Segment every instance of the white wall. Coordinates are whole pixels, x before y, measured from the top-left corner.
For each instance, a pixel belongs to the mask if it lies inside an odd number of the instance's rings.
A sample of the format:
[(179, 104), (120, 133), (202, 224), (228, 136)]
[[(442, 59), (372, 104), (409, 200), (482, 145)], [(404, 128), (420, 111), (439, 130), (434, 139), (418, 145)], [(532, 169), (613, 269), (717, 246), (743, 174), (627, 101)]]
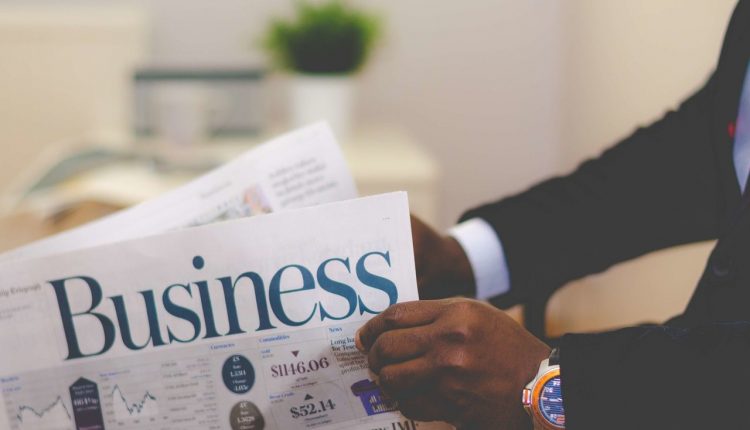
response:
[[(442, 225), (450, 225), (465, 208), (517, 189), (543, 176), (557, 165), (558, 132), (560, 36), (560, 3), (543, 0), (474, 0), (466, 2), (439, 2), (428, 0), (366, 0), (355, 2), (382, 14), (386, 21), (385, 39), (371, 65), (362, 77), (358, 111), (360, 122), (397, 124), (404, 127), (438, 156), (445, 168)], [(238, 64), (263, 62), (258, 42), (270, 16), (289, 13), (292, 1), (264, 0), (225, 0), (210, 2), (203, 0), (138, 0), (153, 13), (151, 56), (156, 63), (187, 64)], [(279, 82), (275, 82), (270, 93), (271, 114), (281, 112), (284, 95)]]
[(520, 189), (556, 169), (559, 155), (560, 34), (559, 2), (509, 0), (449, 2), (392, 0), (369, 3), (378, 5), (388, 12), (389, 34), (385, 46), (363, 78), (361, 117), (366, 120), (402, 124), (437, 155), (444, 169), (442, 225), (453, 223), (461, 212), (474, 205)]
[(563, 74), (565, 73), (563, 93), (563, 137), (565, 148), (565, 166), (570, 167), (585, 157), (599, 152), (604, 146), (630, 133), (636, 125), (644, 125), (659, 117), (668, 109), (673, 108), (702, 84), (716, 64), (725, 29), (736, 0), (632, 0), (622, 1), (574, 0), (562, 9), (565, 33)]
[[(388, 123), (402, 126), (436, 154), (445, 167), (442, 225), (447, 227), (464, 209), (521, 187), (543, 176), (557, 165), (560, 49), (560, 3), (541, 0), (474, 0), (466, 2), (437, 2), (429, 0), (361, 0), (354, 2), (380, 12), (386, 20), (386, 37), (374, 60), (361, 78), (361, 92), (358, 105), (359, 120), (364, 123)], [(107, 0), (112, 3), (139, 3), (152, 12), (151, 56), (154, 62), (176, 64), (238, 64), (263, 62), (263, 54), (258, 48), (258, 41), (270, 17), (290, 12), (292, 2), (273, 0), (225, 0), (209, 2), (202, 0)], [(284, 102), (283, 83), (275, 79), (269, 93), (272, 116), (281, 112)], [(4, 0), (8, 2), (60, 3), (52, 0)], [(102, 3), (102, 0), (68, 0), (68, 3)]]
[[(42, 153), (59, 148), (65, 139), (78, 139), (88, 135), (124, 135), (130, 131), (131, 75), (128, 71), (142, 58), (147, 19), (139, 8), (126, 6), (98, 8), (64, 6), (46, 7), (0, 3), (0, 193), (7, 192), (20, 178), (30, 174)], [(6, 196), (0, 194), (0, 206)]]

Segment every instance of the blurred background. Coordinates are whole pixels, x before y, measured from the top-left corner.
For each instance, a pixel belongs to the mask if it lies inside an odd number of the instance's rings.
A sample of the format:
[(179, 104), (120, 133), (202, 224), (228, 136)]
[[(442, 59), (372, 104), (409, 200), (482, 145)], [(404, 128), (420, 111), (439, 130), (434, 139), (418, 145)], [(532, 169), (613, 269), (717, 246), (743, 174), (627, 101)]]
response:
[[(409, 190), (413, 210), (439, 229), (447, 228), (469, 207), (516, 192), (549, 175), (567, 172), (641, 125), (651, 122), (699, 87), (714, 66), (735, 0), (525, 0), (475, 0), (460, 2), (364, 0), (346, 2), (375, 20), (379, 31), (362, 66), (331, 76), (310, 76), (292, 67), (280, 71), (270, 60), (277, 51), (267, 48), (273, 21), (295, 16), (295, 2), (283, 0), (144, 0), (140, 1), (2, 0), (0, 8), (0, 251), (158, 195), (265, 139), (321, 115), (331, 120), (363, 194), (398, 189)], [(574, 283), (556, 295), (549, 306), (548, 328), (553, 332), (602, 329), (635, 322), (659, 321), (682, 310), (703, 266), (710, 244), (697, 244), (648, 256)]]

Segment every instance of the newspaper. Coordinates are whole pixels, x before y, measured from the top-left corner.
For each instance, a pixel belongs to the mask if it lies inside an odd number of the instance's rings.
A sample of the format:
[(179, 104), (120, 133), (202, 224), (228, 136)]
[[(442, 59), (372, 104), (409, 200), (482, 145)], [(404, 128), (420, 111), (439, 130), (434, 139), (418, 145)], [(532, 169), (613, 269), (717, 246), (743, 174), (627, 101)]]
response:
[(224, 220), (349, 199), (357, 196), (356, 188), (333, 134), (325, 123), (318, 123), (282, 136), (247, 152), (233, 161), (188, 184), (155, 199), (76, 229), (65, 232), (0, 255), (0, 261), (34, 257), (69, 251)]
[(0, 265), (0, 387), (4, 407), (0, 408), (0, 429), (225, 429), (229, 430), (296, 429), (451, 429), (445, 424), (412, 422), (399, 414), (395, 403), (383, 395), (367, 369), (367, 359), (354, 347), (354, 333), (363, 322), (394, 303), (418, 299), (407, 197), (401, 192), (234, 220), (32, 259), (13, 260)]

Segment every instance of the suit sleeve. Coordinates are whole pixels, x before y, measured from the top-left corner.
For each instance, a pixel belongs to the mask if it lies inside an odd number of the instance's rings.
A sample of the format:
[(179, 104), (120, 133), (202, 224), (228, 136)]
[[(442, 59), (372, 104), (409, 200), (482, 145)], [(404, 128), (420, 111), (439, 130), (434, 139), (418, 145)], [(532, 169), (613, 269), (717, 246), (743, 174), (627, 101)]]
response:
[(627, 429), (675, 429), (750, 428), (750, 389), (750, 367), (746, 366), (750, 358), (750, 322), (733, 322), (715, 324), (686, 329), (663, 326), (634, 327), (608, 333), (564, 336), (561, 341), (560, 350), (562, 391), (566, 417), (566, 427), (574, 430)]
[(499, 304), (509, 306), (543, 294), (549, 294), (568, 281), (602, 271), (614, 264), (661, 248), (715, 238), (723, 208), (717, 159), (711, 144), (711, 127), (714, 86), (712, 77), (704, 87), (686, 101), (675, 111), (667, 113), (661, 120), (636, 132), (596, 158), (585, 162), (571, 174), (546, 181), (520, 194), (470, 211), (462, 216), (462, 220), (478, 217), (490, 223), (502, 242), (510, 274), (511, 288)]

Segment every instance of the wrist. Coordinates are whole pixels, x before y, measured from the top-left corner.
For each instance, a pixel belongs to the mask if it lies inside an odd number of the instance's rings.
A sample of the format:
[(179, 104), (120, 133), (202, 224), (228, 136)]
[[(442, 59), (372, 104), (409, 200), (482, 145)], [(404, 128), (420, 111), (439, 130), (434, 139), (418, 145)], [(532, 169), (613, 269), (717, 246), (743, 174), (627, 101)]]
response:
[(469, 259), (463, 248), (457, 240), (451, 236), (445, 236), (443, 239), (443, 267), (447, 268), (445, 283), (450, 289), (450, 295), (457, 296), (474, 297), (476, 293), (476, 283), (472, 267)]

